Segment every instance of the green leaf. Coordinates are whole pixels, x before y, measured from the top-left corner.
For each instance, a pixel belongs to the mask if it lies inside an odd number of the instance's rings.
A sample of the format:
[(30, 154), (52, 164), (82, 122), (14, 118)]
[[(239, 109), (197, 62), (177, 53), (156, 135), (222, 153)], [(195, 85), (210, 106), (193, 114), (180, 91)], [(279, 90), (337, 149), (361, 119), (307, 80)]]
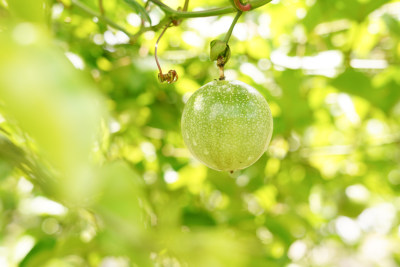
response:
[(22, 261), (19, 266), (23, 267), (38, 266), (42, 266), (49, 260), (54, 256), (54, 249), (56, 245), (56, 239), (50, 237), (48, 238), (42, 238), (30, 251)]
[(151, 19), (144, 7), (142, 6), (134, 0), (123, 0), (133, 9), (145, 20), (151, 24)]
[(183, 224), (189, 226), (189, 227), (202, 226), (215, 226), (216, 224), (215, 220), (214, 220), (210, 214), (203, 210), (197, 210), (193, 208), (187, 208), (183, 210), (182, 218)]
[(6, 137), (2, 135), (0, 135), (0, 158), (12, 163), (21, 163), (25, 161), (24, 154), (23, 150), (22, 150), (13, 143)]
[(375, 1), (371, 1), (364, 3), (363, 4), (363, 13), (366, 16), (374, 11), (378, 9), (385, 4), (390, 2), (390, 0), (373, 0)]
[[(375, 87), (371, 82), (371, 78), (364, 73), (353, 69), (348, 69), (332, 81), (332, 85), (341, 91), (364, 98), (376, 107), (380, 108), (383, 112), (389, 112), (392, 108), (397, 102), (400, 96), (400, 92), (398, 91), (399, 85), (393, 78), (398, 72), (391, 73), (391, 71), (387, 69), (387, 77), (383, 83)], [(382, 76), (386, 73), (382, 73), (381, 76)]]
[(307, 30), (310, 31), (316, 26), (321, 23), (326, 22), (333, 21), (341, 19), (347, 19), (355, 21), (361, 22), (372, 12), (389, 1), (390, 0), (381, 0), (371, 1), (364, 3), (359, 3), (362, 1), (352, 0), (339, 0), (335, 1), (327, 0), (319, 0), (321, 1), (316, 1), (314, 5), (308, 10), (307, 14), (303, 20), (303, 23)]
[(4, 161), (5, 160), (0, 159), (0, 181), (1, 181), (7, 177), (9, 174), (10, 176), (11, 170), (12, 172), (12, 167), (9, 163)]
[(27, 21), (36, 22), (43, 22), (45, 17), (45, 9), (43, 8), (45, 1), (41, 0), (15, 0), (13, 1), (8, 1), (8, 4), (12, 14), (23, 20)]
[(387, 27), (393, 35), (397, 37), (398, 39), (400, 36), (400, 24), (398, 20), (397, 20), (392, 16), (388, 14), (384, 14), (382, 17), (382, 18), (385, 23)]
[[(282, 114), (282, 118), (284, 121), (281, 127), (283, 132), (287, 132), (291, 130), (288, 129), (295, 129), (299, 131), (303, 130), (308, 125), (312, 122), (312, 112), (310, 108), (306, 103), (307, 95), (299, 89), (299, 85), (303, 83), (303, 77), (300, 71), (294, 70), (286, 70), (281, 73), (280, 77), (275, 78), (282, 89), (283, 93), (281, 98), (277, 100), (277, 102), (283, 110), (296, 110), (296, 112), (285, 112)], [(277, 121), (277, 124), (281, 124), (282, 122)]]

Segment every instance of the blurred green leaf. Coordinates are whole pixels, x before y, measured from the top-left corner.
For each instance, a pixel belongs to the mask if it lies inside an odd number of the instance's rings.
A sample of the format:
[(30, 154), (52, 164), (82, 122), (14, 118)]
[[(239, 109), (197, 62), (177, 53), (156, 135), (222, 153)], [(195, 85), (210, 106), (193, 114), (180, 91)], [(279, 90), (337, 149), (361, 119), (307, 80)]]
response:
[(388, 28), (391, 32), (392, 33), (398, 37), (400, 37), (400, 25), (399, 21), (394, 18), (390, 15), (388, 14), (384, 14), (382, 17), (383, 20)]
[(40, 22), (40, 23), (44, 22), (45, 18), (45, 9), (42, 7), (44, 6), (46, 1), (42, 0), (13, 0), (7, 2), (13, 15), (14, 15), (20, 19), (23, 20), (34, 22)]
[(332, 85), (337, 88), (341, 91), (354, 95), (359, 96), (367, 100), (377, 107), (381, 109), (386, 112), (389, 112), (398, 101), (400, 97), (400, 91), (395, 88), (399, 88), (399, 84), (394, 80), (390, 79), (385, 83), (377, 87), (374, 87), (371, 82), (371, 78), (365, 74), (359, 71), (352, 69), (348, 69), (336, 78), (332, 80)]
[(138, 3), (134, 0), (124, 0), (129, 6), (139, 14), (142, 19), (150, 23), (151, 26), (151, 19), (144, 7)]
[(38, 241), (21, 262), (20, 265), (22, 267), (32, 267), (40, 265), (42, 265), (48, 261), (53, 257), (55, 256), (54, 251), (56, 244), (57, 243), (55, 238), (47, 237), (49, 238), (44, 238)]
[(193, 208), (183, 210), (182, 219), (182, 224), (190, 227), (203, 226), (215, 226), (216, 224), (215, 220), (205, 211), (198, 210), (194, 210)]
[[(282, 88), (283, 94), (282, 98), (277, 101), (283, 111), (283, 118), (285, 121), (286, 128), (285, 131), (289, 129), (296, 129), (301, 131), (308, 125), (312, 122), (312, 114), (310, 109), (306, 102), (306, 96), (299, 87), (302, 83), (303, 78), (300, 72), (291, 70), (284, 70), (277, 79), (278, 84)], [(290, 112), (294, 110), (297, 112)]]

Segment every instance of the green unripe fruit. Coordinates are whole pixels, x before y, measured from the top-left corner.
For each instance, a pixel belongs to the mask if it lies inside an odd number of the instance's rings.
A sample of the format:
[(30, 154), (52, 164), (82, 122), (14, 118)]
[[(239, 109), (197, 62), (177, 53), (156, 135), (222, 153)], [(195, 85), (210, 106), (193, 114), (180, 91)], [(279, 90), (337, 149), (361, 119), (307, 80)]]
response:
[(203, 86), (194, 93), (187, 102), (182, 115), (182, 134), (186, 145), (194, 156), (210, 168), (222, 171), (232, 171), (245, 168), (256, 162), (266, 150), (270, 141), (273, 129), (273, 121), (270, 109), (268, 104), (264, 97), (254, 88), (240, 81), (219, 81), (215, 80)]

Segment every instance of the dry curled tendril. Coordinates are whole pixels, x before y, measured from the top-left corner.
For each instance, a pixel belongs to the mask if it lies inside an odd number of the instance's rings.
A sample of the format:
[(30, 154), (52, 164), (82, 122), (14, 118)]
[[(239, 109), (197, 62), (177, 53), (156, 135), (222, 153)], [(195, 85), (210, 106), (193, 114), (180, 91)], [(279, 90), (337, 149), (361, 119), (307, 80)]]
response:
[(159, 62), (158, 59), (157, 54), (158, 44), (160, 40), (170, 25), (171, 23), (175, 25), (177, 24), (172, 21), (171, 22), (167, 24), (157, 40), (156, 44), (155, 45), (155, 58), (157, 66), (159, 70), (158, 78), (161, 83), (165, 82), (169, 83), (173, 83), (177, 81), (178, 79), (178, 75), (176, 71), (174, 70), (169, 70), (168, 73), (163, 73)]
[[(178, 26), (182, 21), (181, 19), (179, 20), (172, 19), (171, 22), (166, 25), (156, 42), (155, 47), (155, 58), (158, 69), (159, 69), (158, 78), (161, 83), (166, 82), (170, 84), (175, 82), (178, 80), (178, 76), (177, 72), (173, 69), (164, 74), (162, 71), (162, 69), (158, 60), (157, 54), (158, 44), (160, 40), (166, 31), (171, 25)], [(179, 6), (178, 11), (182, 10)], [(185, 5), (184, 10), (188, 7)]]
[(158, 75), (158, 78), (161, 83), (165, 82), (165, 80), (168, 84), (176, 82), (178, 79), (178, 75), (176, 71), (174, 70), (169, 70), (168, 73), (164, 74), (161, 71)]

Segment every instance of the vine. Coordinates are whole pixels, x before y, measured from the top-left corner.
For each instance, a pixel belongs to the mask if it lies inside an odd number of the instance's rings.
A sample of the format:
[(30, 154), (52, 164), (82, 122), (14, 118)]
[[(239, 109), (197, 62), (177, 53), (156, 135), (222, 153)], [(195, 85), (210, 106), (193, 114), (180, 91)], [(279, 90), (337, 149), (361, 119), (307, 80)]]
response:
[[(185, 0), (183, 8), (173, 9), (159, 0), (148, 0), (144, 7), (139, 5), (135, 0), (124, 0), (141, 15), (142, 21), (140, 29), (135, 33), (131, 33), (125, 28), (106, 16), (103, 4), (103, 0), (98, 0), (99, 12), (97, 12), (78, 0), (71, 0), (71, 4), (68, 6), (61, 0), (57, 0), (68, 8), (75, 7), (91, 16), (96, 17), (111, 27), (123, 32), (130, 38), (130, 43), (135, 43), (140, 36), (145, 32), (150, 31), (156, 31), (163, 29), (155, 45), (155, 58), (159, 73), (158, 75), (160, 82), (166, 81), (170, 83), (174, 82), (179, 78), (175, 70), (171, 70), (167, 73), (163, 74), (162, 70), (157, 57), (157, 53), (158, 43), (168, 28), (172, 25), (177, 26), (181, 23), (182, 19), (215, 16), (223, 15), (236, 12), (236, 15), (223, 41), (219, 40), (213, 40), (210, 44), (210, 60), (217, 61), (217, 65), (220, 71), (220, 80), (225, 80), (224, 67), (230, 57), (230, 49), (228, 43), (235, 25), (243, 12), (250, 11), (269, 3), (273, 0), (253, 0), (243, 4), (240, 0), (228, 0), (232, 3), (230, 6), (199, 11), (187, 11), (190, 0)], [(149, 3), (159, 7), (165, 14), (158, 24), (152, 25), (149, 17), (147, 13), (148, 11)], [(145, 20), (149, 21), (151, 26), (145, 26)]]

